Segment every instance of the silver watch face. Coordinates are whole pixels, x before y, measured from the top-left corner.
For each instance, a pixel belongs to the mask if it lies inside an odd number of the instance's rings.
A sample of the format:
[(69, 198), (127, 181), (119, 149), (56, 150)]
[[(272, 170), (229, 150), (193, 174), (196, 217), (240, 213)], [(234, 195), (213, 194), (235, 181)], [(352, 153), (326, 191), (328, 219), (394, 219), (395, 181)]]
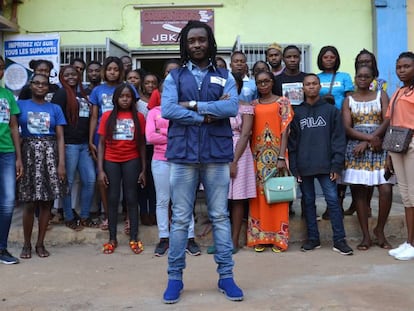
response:
[(193, 100), (189, 102), (189, 106), (192, 108), (196, 106), (196, 101)]

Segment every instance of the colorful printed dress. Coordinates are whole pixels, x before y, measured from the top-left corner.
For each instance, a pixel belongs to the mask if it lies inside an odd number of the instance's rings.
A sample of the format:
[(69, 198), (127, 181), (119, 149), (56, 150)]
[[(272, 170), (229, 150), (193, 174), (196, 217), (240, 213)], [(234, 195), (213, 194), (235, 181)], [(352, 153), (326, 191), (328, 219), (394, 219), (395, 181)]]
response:
[[(265, 198), (263, 188), (263, 182), (265, 178), (277, 164), (277, 159), (279, 155), (281, 142), (281, 135), (286, 129), (293, 118), (293, 112), (289, 100), (284, 97), (280, 97), (276, 102), (267, 104), (260, 104), (256, 99), (255, 104), (255, 116), (252, 133), (252, 150), (254, 159), (256, 179), (257, 197), (250, 200), (250, 207), (248, 221), (247, 244), (250, 248), (256, 245), (263, 245), (270, 244), (283, 251), (287, 250), (288, 246), (289, 233), (288, 229), (289, 213), (289, 202), (284, 203), (268, 204)], [(287, 151), (284, 156), (287, 158)]]
[[(361, 156), (355, 157), (353, 150), (360, 141), (349, 138), (345, 156), (345, 167), (342, 176), (342, 181), (347, 184), (358, 184), (372, 186), (388, 183), (395, 183), (394, 177), (386, 181), (384, 177), (384, 168), (386, 157), (386, 151), (374, 152), (368, 147)], [(381, 101), (381, 93), (379, 90), (375, 99), (367, 102), (359, 102), (354, 100), (352, 96), (349, 97), (349, 108), (351, 112), (353, 127), (357, 131), (368, 134), (372, 133), (383, 123)]]

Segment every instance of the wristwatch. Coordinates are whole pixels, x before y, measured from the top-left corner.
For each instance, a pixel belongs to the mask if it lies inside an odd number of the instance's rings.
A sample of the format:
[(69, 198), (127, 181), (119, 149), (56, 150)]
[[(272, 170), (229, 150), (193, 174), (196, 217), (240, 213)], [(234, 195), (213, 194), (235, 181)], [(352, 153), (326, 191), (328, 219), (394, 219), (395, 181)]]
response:
[(190, 102), (189, 100), (189, 108), (192, 110), (194, 110), (195, 106), (196, 108), (197, 102), (195, 100), (191, 100)]

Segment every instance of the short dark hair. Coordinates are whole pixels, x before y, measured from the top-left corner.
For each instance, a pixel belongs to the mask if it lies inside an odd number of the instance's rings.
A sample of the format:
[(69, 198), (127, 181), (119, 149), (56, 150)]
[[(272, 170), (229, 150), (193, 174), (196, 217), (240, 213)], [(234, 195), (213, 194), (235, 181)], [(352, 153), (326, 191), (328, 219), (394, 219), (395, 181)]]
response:
[(95, 64), (95, 65), (99, 65), (101, 68), (102, 65), (99, 61), (93, 60), (89, 62), (86, 67), (87, 68), (92, 65)]
[(247, 60), (246, 54), (241, 51), (234, 51), (231, 55), (230, 59), (232, 60), (235, 55), (241, 55), (245, 58), (246, 62)]
[(217, 50), (217, 46), (212, 29), (209, 25), (203, 22), (195, 20), (190, 20), (184, 27), (181, 31), (177, 39), (180, 43), (180, 50), (181, 62), (184, 66), (190, 59), (187, 49), (187, 44), (186, 39), (187, 41), (188, 34), (191, 29), (199, 28), (203, 28), (207, 31), (208, 43), (208, 55), (211, 60), (212, 64), (216, 67), (216, 59), (215, 61)]
[(335, 72), (338, 71), (338, 70), (340, 66), (340, 58), (338, 50), (333, 46), (325, 46), (323, 47), (322, 47), (318, 55), (317, 62), (318, 68), (322, 71), (324, 71), (326, 69), (323, 64), (322, 59), (322, 58), (327, 52), (331, 52), (336, 56), (336, 60), (333, 68)]
[(289, 45), (285, 47), (283, 51), (283, 57), (285, 57), (285, 53), (289, 50), (293, 49), (297, 51), (298, 51), (299, 55), (301, 55), (301, 50), (295, 45)]
[(81, 58), (73, 58), (72, 60), (71, 58), (70, 65), (71, 65), (73, 66), (75, 62), (79, 62), (83, 64), (84, 68), (86, 68), (86, 64), (84, 60)]
[(318, 75), (314, 73), (306, 73), (304, 76), (303, 81), (308, 77), (316, 77), (320, 84), (320, 79)]

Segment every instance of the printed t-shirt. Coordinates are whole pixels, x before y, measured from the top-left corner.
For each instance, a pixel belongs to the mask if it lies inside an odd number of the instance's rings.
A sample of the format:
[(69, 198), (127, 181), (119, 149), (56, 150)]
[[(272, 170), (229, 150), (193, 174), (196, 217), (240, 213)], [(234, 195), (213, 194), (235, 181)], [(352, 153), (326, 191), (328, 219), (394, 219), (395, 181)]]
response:
[(4, 88), (0, 87), (0, 152), (6, 153), (7, 152), (14, 152), (15, 150), (14, 144), (11, 135), (10, 128), (9, 124), (11, 115), (19, 114), (20, 110), (19, 109), (12, 93), (8, 90)]
[(21, 137), (42, 136), (52, 136), (56, 135), (56, 126), (61, 125), (66, 125), (66, 121), (62, 110), (60, 106), (56, 104), (48, 102), (41, 104), (35, 103), (31, 99), (27, 100), (18, 100), (17, 103), (21, 112), (19, 116), (19, 124), (21, 128)]
[[(112, 140), (108, 139), (105, 139), (105, 148), (104, 159), (113, 162), (125, 162), (140, 157), (138, 146), (138, 140), (135, 136), (135, 128), (131, 111), (118, 111), (116, 126), (114, 130)], [(98, 131), (98, 134), (104, 137), (106, 136), (106, 127), (107, 121), (111, 113), (110, 111), (103, 113)], [(145, 118), (141, 113), (137, 113), (140, 126), (140, 131), (141, 135), (145, 136)]]

